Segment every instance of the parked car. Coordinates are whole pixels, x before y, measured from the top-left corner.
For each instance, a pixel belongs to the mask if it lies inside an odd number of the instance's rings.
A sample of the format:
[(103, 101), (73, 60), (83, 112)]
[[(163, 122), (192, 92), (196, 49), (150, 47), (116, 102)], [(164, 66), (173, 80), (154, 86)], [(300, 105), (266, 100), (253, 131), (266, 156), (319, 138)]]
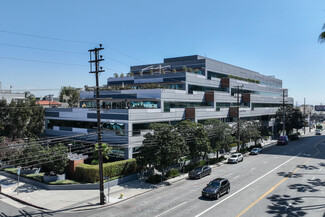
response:
[(253, 148), (250, 152), (251, 155), (257, 155), (261, 153), (262, 151), (262, 149), (260, 148)]
[(294, 140), (299, 140), (300, 138), (298, 134), (297, 133), (289, 135), (289, 139), (293, 141)]
[(230, 191), (230, 183), (227, 179), (223, 178), (219, 178), (212, 180), (202, 191), (202, 197), (210, 198), (219, 199), (220, 196), (224, 194), (228, 194)]
[(189, 173), (189, 178), (199, 179), (203, 177), (211, 174), (211, 168), (208, 166), (200, 166), (202, 167), (197, 167), (191, 171)]
[(322, 134), (320, 129), (316, 129), (315, 131), (315, 135), (321, 135)]
[(277, 145), (284, 145), (288, 144), (289, 141), (287, 136), (281, 136), (278, 138)]
[(229, 158), (228, 159), (228, 163), (237, 163), (243, 161), (243, 155), (240, 153), (234, 153), (236, 154), (231, 154), (233, 155)]

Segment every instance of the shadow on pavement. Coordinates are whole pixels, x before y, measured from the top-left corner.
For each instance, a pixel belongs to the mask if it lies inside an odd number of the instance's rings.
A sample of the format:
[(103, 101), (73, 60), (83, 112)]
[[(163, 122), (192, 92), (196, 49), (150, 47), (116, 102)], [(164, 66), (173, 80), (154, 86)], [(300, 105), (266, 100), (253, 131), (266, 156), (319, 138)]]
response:
[(273, 216), (278, 217), (288, 216), (293, 217), (305, 216), (307, 214), (304, 210), (303, 212), (301, 205), (299, 208), (298, 206), (305, 202), (303, 200), (301, 197), (295, 197), (293, 198), (288, 195), (273, 195), (273, 196), (266, 198), (268, 199), (273, 203), (267, 207), (268, 209), (266, 212), (273, 215)]
[(303, 176), (304, 175), (300, 173), (296, 173), (292, 174), (292, 172), (278, 172), (277, 174), (280, 176), (284, 177), (295, 178), (299, 178)]
[[(158, 187), (155, 185), (153, 185), (144, 181), (139, 181), (135, 182), (128, 182), (121, 184), (118, 185), (121, 186), (124, 188), (129, 189), (127, 188), (138, 189), (155, 189)], [(161, 183), (157, 185), (165, 185), (163, 184), (168, 185), (164, 182)]]
[(16, 182), (14, 180), (7, 178), (5, 179), (0, 180), (0, 185), (5, 186), (16, 184)]
[[(33, 192), (38, 190), (40, 189), (32, 185), (29, 185), (25, 184), (20, 186), (19, 185), (19, 192), (22, 193), (26, 193)], [(17, 192), (18, 191), (17, 187), (14, 191), (15, 192)]]

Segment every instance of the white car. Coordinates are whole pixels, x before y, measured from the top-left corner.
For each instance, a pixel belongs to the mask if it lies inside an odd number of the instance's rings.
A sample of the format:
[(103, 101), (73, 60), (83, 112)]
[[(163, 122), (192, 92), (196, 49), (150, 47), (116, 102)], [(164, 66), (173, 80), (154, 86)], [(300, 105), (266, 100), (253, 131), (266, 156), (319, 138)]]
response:
[(235, 163), (242, 162), (243, 160), (243, 155), (240, 153), (235, 153), (229, 158), (228, 159), (228, 163)]

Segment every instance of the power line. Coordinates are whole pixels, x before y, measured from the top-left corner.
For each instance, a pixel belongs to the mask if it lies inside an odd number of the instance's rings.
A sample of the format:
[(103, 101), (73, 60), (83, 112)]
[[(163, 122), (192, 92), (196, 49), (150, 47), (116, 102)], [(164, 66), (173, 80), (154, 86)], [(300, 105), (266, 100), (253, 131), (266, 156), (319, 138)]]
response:
[[(15, 32), (11, 31), (3, 30), (0, 29), (0, 32), (4, 33), (17, 35), (29, 37), (32, 37), (45, 39), (58, 41), (71, 42), (85, 44), (89, 44), (93, 45), (98, 43), (96, 43), (83, 41), (75, 40), (65, 39), (52, 37), (39, 35), (34, 34), (30, 34)], [(140, 59), (127, 54), (109, 46), (105, 45), (107, 47), (111, 50), (112, 50), (130, 58), (144, 63), (144, 61), (140, 60)]]
[(37, 35), (33, 34), (29, 34), (16, 32), (4, 30), (0, 30), (0, 32), (5, 33), (17, 35), (31, 37), (46, 39), (51, 40), (61, 41), (70, 42), (86, 44), (93, 44), (91, 45), (95, 44), (95, 43), (83, 41), (75, 40), (65, 39), (52, 37)]
[(11, 60), (24, 61), (30, 62), (45, 63), (53, 64), (62, 65), (67, 65), (80, 66), (84, 67), (88, 65), (78, 64), (67, 63), (57, 62), (48, 61), (36, 60), (26, 59), (18, 58), (8, 57), (0, 56), (1, 59), (7, 59)]
[(16, 45), (4, 43), (0, 43), (0, 45), (14, 47), (29, 49), (40, 50), (53, 52), (66, 53), (73, 54), (84, 55), (88, 55), (85, 53), (77, 52), (69, 51), (59, 50), (49, 49), (36, 47), (24, 46), (20, 45)]

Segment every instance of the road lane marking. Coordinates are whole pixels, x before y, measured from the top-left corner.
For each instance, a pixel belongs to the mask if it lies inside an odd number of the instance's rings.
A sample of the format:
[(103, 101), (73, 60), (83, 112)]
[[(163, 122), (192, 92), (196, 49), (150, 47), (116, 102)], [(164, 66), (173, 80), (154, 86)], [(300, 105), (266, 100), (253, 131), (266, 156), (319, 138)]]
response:
[(268, 162), (266, 161), (263, 163), (266, 164)]
[(274, 157), (274, 159), (277, 159), (279, 157)]
[(224, 199), (217, 203), (200, 213), (195, 216), (196, 217), (198, 217), (204, 214), (218, 205), (232, 197), (252, 185), (258, 181), (271, 173), (287, 163), (301, 154), (302, 153), (300, 153), (295, 156), (292, 157), (283, 163), (273, 169), (260, 177), (255, 180), (247, 185), (240, 189), (234, 193), (230, 195)]
[(314, 180), (315, 179), (315, 175), (314, 177), (310, 180)]
[[(291, 176), (289, 176), (283, 179), (275, 185), (265, 193), (256, 200), (243, 210), (240, 214), (236, 215), (236, 217), (238, 217), (245, 213), (247, 211), (262, 199), (270, 193), (275, 189), (281, 184), (289, 178)], [(291, 175), (295, 173), (300, 168), (296, 168), (292, 173), (291, 171)]]
[(251, 171), (255, 169), (257, 168), (252, 168)]
[[(266, 196), (270, 193), (277, 187), (290, 177), (297, 171), (301, 168), (297, 167), (293, 172), (292, 171), (288, 177), (286, 177), (279, 182), (268, 191), (257, 199), (257, 200), (252, 203), (247, 207), (239, 214), (235, 217), (238, 217), (242, 215), (243, 214), (257, 203)], [(314, 146), (313, 146), (315, 150), (316, 148), (316, 153), (310, 158), (303, 163), (302, 165), (304, 165), (308, 163), (311, 159), (320, 153), (320, 152), (317, 147), (320, 143), (324, 141), (324, 140), (320, 142), (315, 144)], [(300, 154), (301, 153), (297, 154), (300, 155)]]
[(163, 215), (172, 210), (188, 202), (186, 201), (182, 203), (168, 210), (167, 210), (164, 212), (156, 216), (157, 217)]
[(240, 175), (237, 176), (232, 179), (236, 179), (240, 177)]
[(286, 211), (292, 204), (291, 202), (286, 208)]
[(322, 171), (323, 167), (322, 169), (321, 167), (319, 171)]

